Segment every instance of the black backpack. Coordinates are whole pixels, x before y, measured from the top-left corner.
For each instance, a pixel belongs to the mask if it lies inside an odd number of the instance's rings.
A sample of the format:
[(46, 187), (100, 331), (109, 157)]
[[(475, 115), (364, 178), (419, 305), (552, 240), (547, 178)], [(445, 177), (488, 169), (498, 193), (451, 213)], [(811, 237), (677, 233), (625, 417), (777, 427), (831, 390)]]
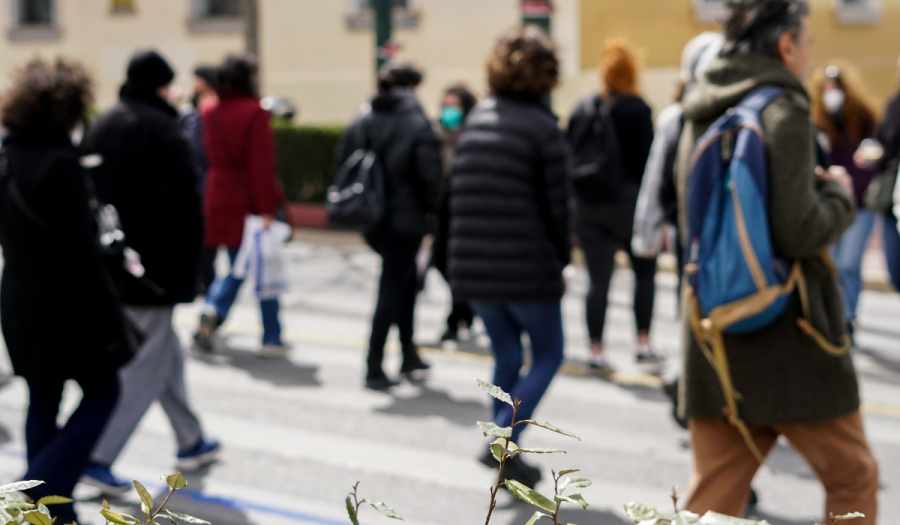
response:
[(577, 198), (587, 202), (601, 202), (615, 200), (624, 179), (624, 169), (621, 157), (620, 142), (610, 112), (612, 101), (605, 101), (598, 95), (583, 100), (576, 112), (584, 115), (583, 120), (574, 127), (569, 129), (568, 138), (573, 165), (570, 173)]
[[(371, 231), (381, 224), (386, 217), (387, 197), (387, 176), (381, 153), (385, 141), (376, 146), (372, 136), (372, 126), (373, 114), (371, 110), (360, 119), (357, 131), (357, 147), (341, 165), (337, 171), (334, 184), (329, 187), (327, 195), (327, 210), (330, 225), (337, 228), (367, 232)], [(344, 140), (353, 140), (351, 136)]]

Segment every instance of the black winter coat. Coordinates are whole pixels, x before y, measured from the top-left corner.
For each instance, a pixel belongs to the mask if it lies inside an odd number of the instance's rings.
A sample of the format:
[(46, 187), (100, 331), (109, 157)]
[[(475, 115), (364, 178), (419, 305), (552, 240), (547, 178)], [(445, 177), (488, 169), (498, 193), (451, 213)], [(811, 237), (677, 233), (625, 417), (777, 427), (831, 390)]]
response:
[[(440, 146), (430, 123), (414, 94), (410, 90), (396, 88), (385, 94), (381, 94), (371, 99), (372, 122), (368, 133), (373, 148), (378, 150), (388, 176), (387, 187), (388, 203), (386, 217), (382, 228), (392, 231), (417, 235), (423, 235), (430, 230), (427, 215), (437, 211), (442, 172)], [(368, 111), (364, 111), (350, 125), (342, 138), (337, 151), (338, 166), (344, 162), (355, 150), (366, 147), (364, 125)]]
[(91, 172), (101, 200), (114, 205), (119, 211), (127, 244), (141, 255), (147, 278), (165, 292), (161, 295), (130, 276), (123, 276), (120, 283), (123, 300), (127, 305), (160, 306), (193, 301), (196, 295), (196, 271), (202, 238), (202, 221), (200, 197), (197, 193), (198, 175), (195, 170), (190, 147), (179, 126), (176, 111), (153, 93), (145, 93), (126, 84), (122, 90), (120, 102), (96, 120), (85, 138), (84, 147), (88, 153), (100, 153), (104, 162)]
[(555, 117), (540, 101), (497, 96), (489, 98), (477, 106), (468, 117), (459, 141), (450, 181), (450, 220), (449, 269), (452, 291), (456, 300), (507, 303), (559, 301), (564, 292), (563, 269), (570, 262), (568, 166), (564, 139)]
[[(611, 104), (610, 115), (615, 126), (621, 150), (624, 180), (617, 195), (605, 202), (588, 202), (576, 197), (576, 220), (579, 227), (601, 228), (609, 231), (621, 242), (630, 243), (633, 229), (634, 215), (638, 194), (654, 137), (654, 128), (651, 109), (641, 98), (629, 95), (614, 94)], [(581, 120), (589, 117), (584, 113), (583, 104), (579, 104), (569, 119), (569, 131), (579, 129)]]
[[(0, 321), (15, 374), (32, 379), (92, 381), (108, 376), (131, 358), (135, 349), (135, 341), (127, 337), (122, 307), (100, 251), (86, 175), (79, 164), (75, 148), (64, 134), (27, 135), (14, 131), (5, 141), (9, 170), (7, 179), (0, 180), (0, 240), (5, 261), (0, 289)], [(14, 199), (10, 192), (15, 187), (21, 200)]]

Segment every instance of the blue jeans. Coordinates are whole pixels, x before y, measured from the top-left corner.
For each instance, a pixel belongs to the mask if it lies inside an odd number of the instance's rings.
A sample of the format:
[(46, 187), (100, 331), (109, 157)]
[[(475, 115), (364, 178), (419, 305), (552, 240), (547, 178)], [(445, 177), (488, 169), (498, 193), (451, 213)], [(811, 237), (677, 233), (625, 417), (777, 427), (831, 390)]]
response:
[[(30, 397), (25, 426), (25, 433), (28, 467), (24, 480), (43, 480), (45, 484), (26, 491), (34, 501), (50, 494), (71, 498), (74, 489), (89, 460), (90, 455), (101, 435), (115, 407), (119, 394), (119, 383), (116, 373), (111, 373), (107, 377), (78, 382), (84, 394), (81, 402), (61, 429), (58, 425), (58, 416), (63, 393), (64, 381), (47, 378), (27, 378)], [(60, 523), (70, 523), (77, 518), (72, 503), (48, 507)]]
[[(235, 277), (232, 272), (223, 278), (217, 278), (210, 287), (206, 297), (206, 304), (212, 307), (216, 312), (219, 325), (225, 321), (243, 283), (244, 279)], [(262, 345), (282, 345), (281, 332), (281, 326), (279, 320), (280, 305), (277, 298), (259, 300), (263, 327)], [(227, 250), (232, 269), (239, 249), (229, 247)]]
[[(517, 420), (530, 419), (563, 361), (564, 345), (561, 305), (561, 301), (534, 303), (492, 303), (476, 302), (472, 305), (475, 311), (482, 319), (491, 341), (495, 360), (494, 384), (510, 394), (513, 399), (519, 398), (521, 404), (516, 416)], [(495, 399), (493, 405), (495, 423), (502, 427), (510, 426), (512, 418), (512, 407)], [(530, 370), (522, 377), (523, 357), (522, 332), (527, 333), (531, 342), (533, 360)], [(524, 426), (514, 428), (512, 439), (517, 443)]]
[(839, 273), (839, 281), (843, 296), (846, 318), (850, 321), (855, 321), (859, 297), (863, 286), (861, 266), (867, 243), (873, 229), (876, 217), (874, 212), (867, 209), (859, 209), (852, 225), (835, 244), (831, 247), (830, 252)]
[(900, 290), (900, 233), (897, 228), (898, 221), (892, 212), (887, 212), (884, 216), (884, 221), (883, 242), (887, 268), (891, 282), (896, 290)]

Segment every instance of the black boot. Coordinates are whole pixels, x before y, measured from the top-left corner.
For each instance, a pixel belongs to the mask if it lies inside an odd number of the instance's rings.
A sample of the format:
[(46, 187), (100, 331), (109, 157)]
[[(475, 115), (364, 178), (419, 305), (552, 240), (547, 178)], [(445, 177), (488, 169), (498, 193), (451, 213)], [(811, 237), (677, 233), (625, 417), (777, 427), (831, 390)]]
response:
[(372, 390), (383, 391), (387, 390), (399, 384), (400, 383), (387, 377), (380, 367), (378, 368), (370, 368), (365, 380), (365, 388)]
[(422, 361), (415, 346), (404, 347), (403, 352), (403, 361), (400, 372), (401, 376), (409, 380), (422, 379), (428, 370), (430, 370), (430, 365)]

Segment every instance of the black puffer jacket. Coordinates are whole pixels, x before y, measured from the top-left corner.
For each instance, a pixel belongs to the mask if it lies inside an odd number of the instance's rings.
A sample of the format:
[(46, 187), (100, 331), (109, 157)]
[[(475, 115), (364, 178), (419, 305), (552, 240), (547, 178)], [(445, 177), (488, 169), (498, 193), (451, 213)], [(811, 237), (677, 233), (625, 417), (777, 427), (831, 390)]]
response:
[(176, 111), (151, 91), (126, 84), (122, 89), (120, 102), (96, 120), (86, 136), (83, 147), (89, 153), (100, 153), (104, 162), (91, 172), (100, 198), (118, 209), (128, 244), (141, 255), (148, 279), (164, 290), (164, 295), (157, 295), (151, 289), (135, 279), (125, 276), (121, 283), (123, 301), (129, 305), (169, 305), (193, 301), (196, 295), (196, 270), (202, 238), (202, 222), (200, 198), (196, 191), (198, 179), (189, 145), (178, 124)]
[[(429, 229), (426, 215), (437, 211), (439, 191), (442, 175), (442, 167), (440, 147), (432, 127), (413, 92), (403, 88), (394, 88), (390, 92), (378, 95), (371, 100), (372, 122), (369, 139), (379, 152), (389, 179), (387, 183), (388, 203), (386, 218), (382, 227), (392, 231), (423, 236)], [(365, 141), (366, 133), (361, 128), (366, 120), (368, 107), (348, 127), (338, 147), (337, 156), (338, 165), (342, 164), (355, 150), (366, 147)]]
[(564, 139), (554, 116), (540, 101), (497, 96), (487, 99), (473, 110), (460, 137), (450, 182), (450, 218), (449, 271), (454, 298), (461, 301), (506, 302), (538, 302), (559, 300), (564, 292), (562, 270), (570, 261), (568, 168)]
[(86, 175), (79, 164), (76, 151), (65, 134), (13, 132), (5, 141), (10, 176), (0, 182), (0, 240), (5, 261), (0, 289), (0, 319), (7, 348), (16, 374), (31, 379), (73, 379), (89, 381), (105, 378), (130, 359), (136, 347), (136, 341), (129, 336), (121, 304), (100, 251)]
[[(630, 242), (632, 236), (634, 212), (641, 183), (654, 137), (654, 130), (651, 108), (640, 98), (635, 96), (615, 94), (611, 100), (610, 115), (615, 126), (621, 150), (624, 180), (620, 188), (619, 194), (605, 202), (590, 202), (577, 198), (576, 219), (579, 227), (601, 228), (611, 232), (620, 242)], [(569, 130), (578, 129), (580, 120), (588, 117), (583, 110), (583, 104), (579, 104), (569, 121)]]

